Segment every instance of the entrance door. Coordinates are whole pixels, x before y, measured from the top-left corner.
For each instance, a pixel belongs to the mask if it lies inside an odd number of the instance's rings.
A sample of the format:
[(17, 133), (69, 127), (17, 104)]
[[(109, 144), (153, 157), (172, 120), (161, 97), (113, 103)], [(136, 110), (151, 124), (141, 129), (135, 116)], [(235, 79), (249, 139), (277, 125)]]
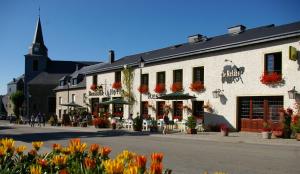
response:
[(90, 106), (92, 106), (91, 111), (92, 109), (92, 114), (96, 117), (98, 117), (99, 109), (99, 98), (92, 98), (91, 101), (92, 105)]
[(262, 130), (264, 121), (267, 121), (271, 123), (271, 127), (274, 128), (280, 126), (279, 123), (279, 110), (283, 108), (283, 96), (257, 96), (253, 97), (239, 97), (238, 100), (238, 121), (239, 119), (238, 126), (239, 130), (244, 131), (259, 132)]

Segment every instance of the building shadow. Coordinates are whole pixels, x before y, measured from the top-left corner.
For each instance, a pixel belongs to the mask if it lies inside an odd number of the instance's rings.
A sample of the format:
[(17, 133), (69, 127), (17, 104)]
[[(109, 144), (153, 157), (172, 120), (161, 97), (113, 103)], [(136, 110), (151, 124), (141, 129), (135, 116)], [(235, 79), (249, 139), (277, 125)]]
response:
[(212, 131), (219, 131), (219, 128), (221, 124), (224, 124), (228, 126), (230, 130), (235, 130), (235, 129), (224, 116), (212, 113), (205, 112), (204, 115), (204, 125), (208, 128), (213, 130), (209, 130)]
[(25, 142), (30, 143), (33, 141), (40, 141), (61, 140), (68, 140), (74, 138), (79, 138), (108, 137), (129, 136), (148, 136), (151, 134), (148, 132), (131, 132), (124, 130), (104, 130), (106, 131), (90, 132), (77, 132), (73, 131), (63, 132), (52, 132), (32, 133), (12, 134), (8, 135), (6, 134), (0, 133), (0, 139), (3, 138), (7, 137), (12, 138), (17, 141), (21, 141)]

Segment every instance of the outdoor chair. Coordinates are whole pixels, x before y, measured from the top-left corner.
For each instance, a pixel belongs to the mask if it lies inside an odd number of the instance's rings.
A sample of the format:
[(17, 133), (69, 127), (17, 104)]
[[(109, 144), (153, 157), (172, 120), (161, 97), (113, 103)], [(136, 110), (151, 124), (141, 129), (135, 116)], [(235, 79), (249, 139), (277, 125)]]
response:
[(151, 122), (150, 120), (145, 120), (144, 118), (143, 123), (143, 130), (148, 131), (149, 128), (150, 130), (150, 126)]
[(164, 123), (163, 119), (159, 119), (157, 122), (158, 129), (162, 130), (163, 128)]
[(125, 128), (129, 129), (127, 130), (132, 130), (133, 128), (133, 120), (129, 119), (130, 120), (126, 120), (125, 123)]

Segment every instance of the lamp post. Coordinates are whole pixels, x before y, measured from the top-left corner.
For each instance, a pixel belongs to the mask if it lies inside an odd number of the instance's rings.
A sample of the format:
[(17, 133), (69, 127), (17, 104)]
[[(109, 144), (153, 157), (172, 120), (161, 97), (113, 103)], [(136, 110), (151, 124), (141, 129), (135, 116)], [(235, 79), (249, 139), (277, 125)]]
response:
[[(69, 89), (70, 83), (68, 79), (67, 84), (67, 98), (68, 96), (67, 100), (68, 104), (69, 104)], [(68, 115), (69, 113), (69, 105), (67, 107)]]
[[(142, 57), (141, 55), (139, 62), (140, 76), (140, 85), (142, 85), (142, 68), (143, 68), (145, 63), (143, 58)], [(142, 117), (142, 95), (141, 91), (139, 95), (140, 99), (140, 114)]]
[(220, 97), (220, 96), (223, 91), (224, 90), (218, 89), (217, 89), (213, 91), (212, 90), (213, 98), (217, 98)]

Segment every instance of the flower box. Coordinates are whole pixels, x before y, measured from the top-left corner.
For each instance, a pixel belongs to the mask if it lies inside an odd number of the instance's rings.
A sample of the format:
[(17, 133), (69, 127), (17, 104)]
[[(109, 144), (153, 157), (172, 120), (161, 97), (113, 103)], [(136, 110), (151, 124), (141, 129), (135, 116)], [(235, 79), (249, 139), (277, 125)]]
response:
[(266, 72), (265, 71), (261, 77), (261, 80), (260, 80), (262, 84), (269, 85), (280, 83), (281, 83), (283, 79), (282, 80), (282, 75), (276, 72), (268, 73)]
[(204, 84), (204, 83), (200, 81), (196, 81), (196, 82), (191, 83), (189, 88), (193, 91), (196, 92), (200, 92), (204, 90), (205, 89)]
[(144, 94), (148, 93), (149, 89), (148, 90), (148, 85), (141, 85), (138, 89), (139, 92), (143, 94)]
[(159, 83), (161, 84), (157, 84), (154, 90), (156, 93), (161, 93), (165, 92), (165, 84)]
[(94, 91), (97, 89), (97, 85), (96, 84), (92, 84), (90, 87), (91, 90)]
[(180, 82), (176, 82), (172, 84), (170, 88), (171, 91), (173, 92), (177, 92), (182, 91), (183, 87), (182, 88), (182, 83)]
[(112, 88), (117, 89), (121, 89), (122, 87), (122, 86), (121, 82), (115, 82), (112, 84)]

